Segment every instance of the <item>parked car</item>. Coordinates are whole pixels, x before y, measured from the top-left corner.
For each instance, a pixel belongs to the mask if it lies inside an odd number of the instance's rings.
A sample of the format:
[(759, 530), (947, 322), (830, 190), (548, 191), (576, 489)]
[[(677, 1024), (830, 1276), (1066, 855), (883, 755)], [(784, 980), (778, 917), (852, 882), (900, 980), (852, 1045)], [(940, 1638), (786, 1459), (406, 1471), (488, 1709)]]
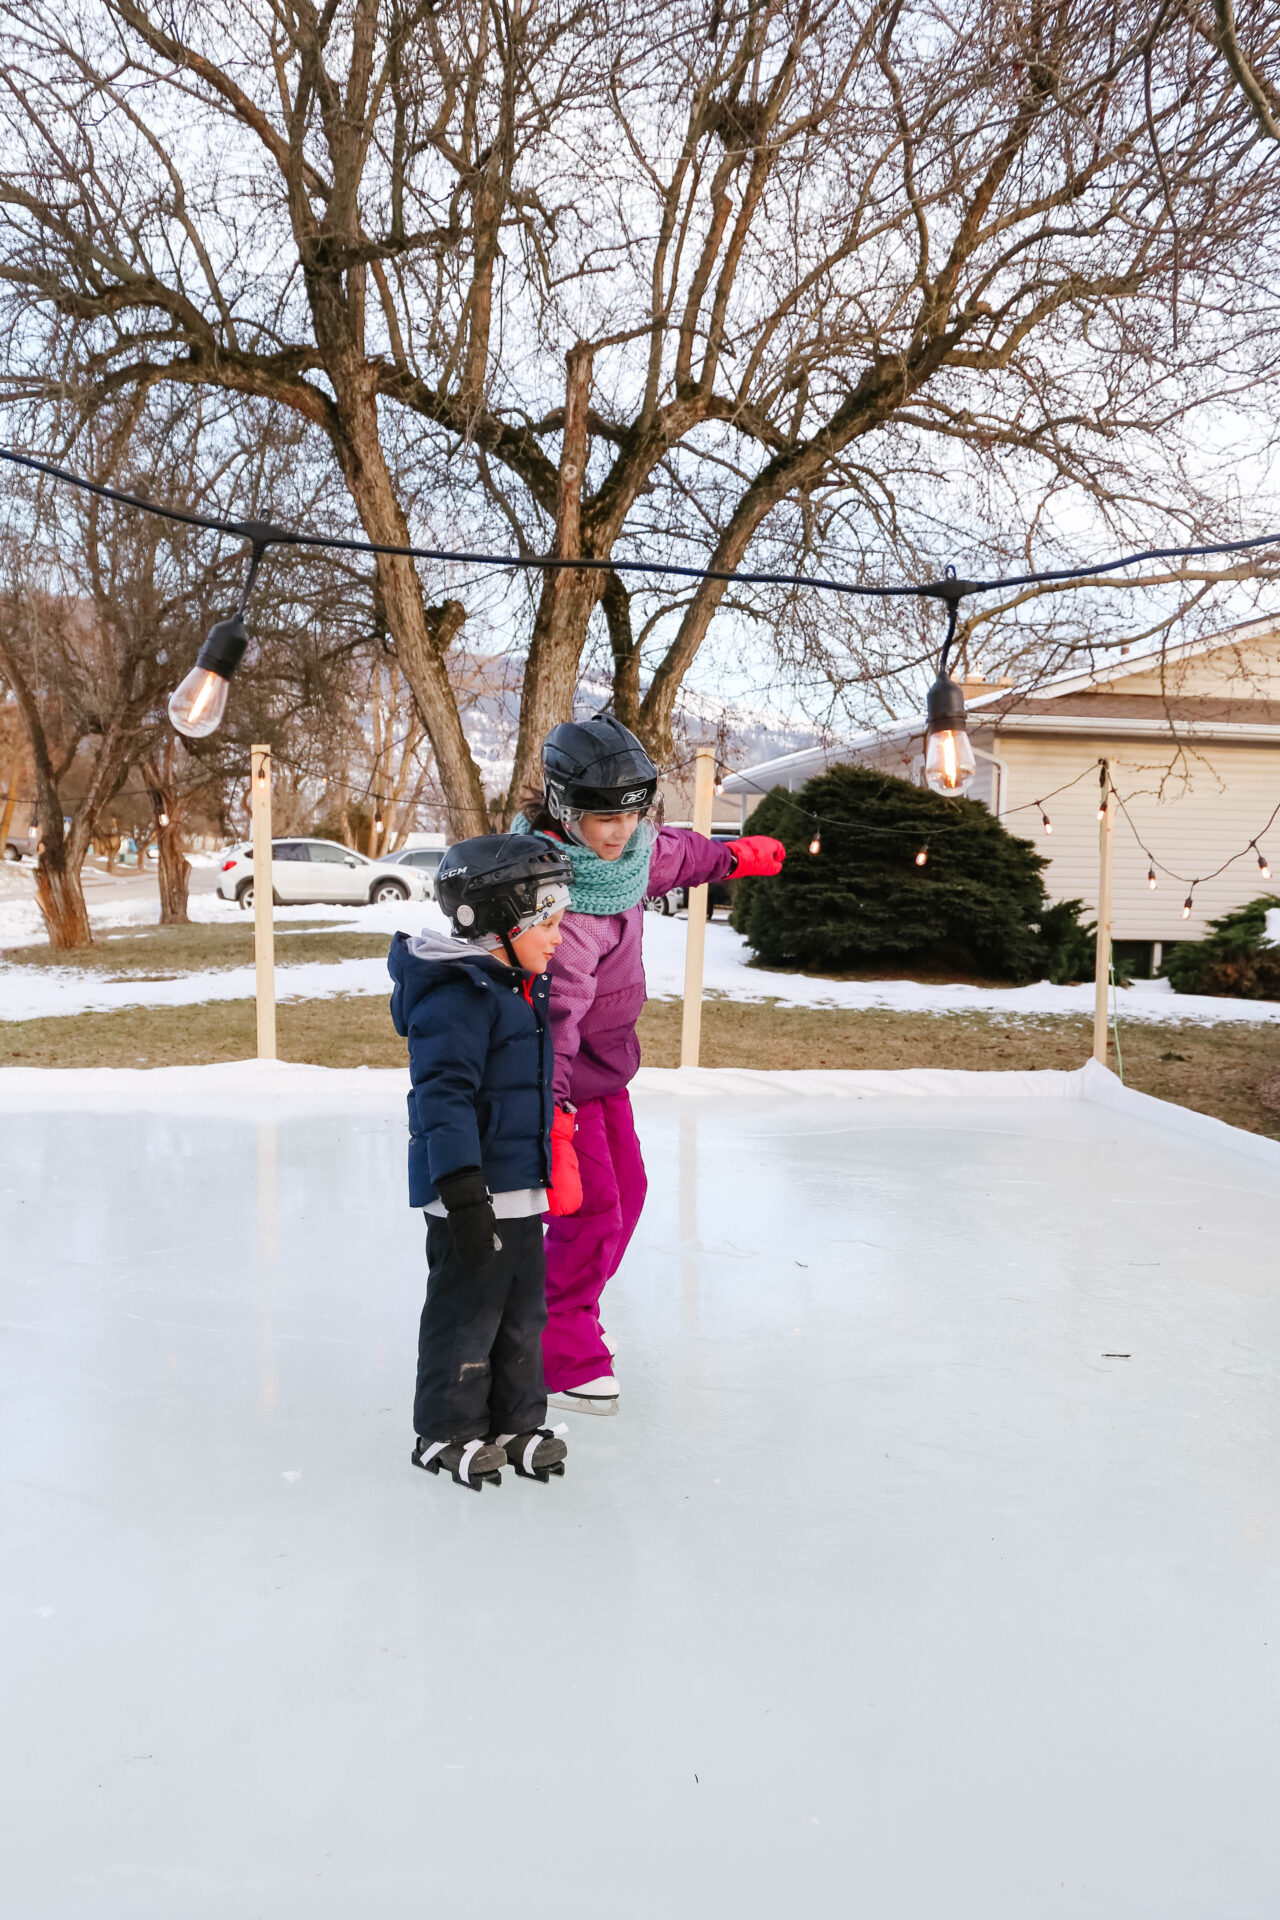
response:
[[(373, 860), (330, 840), (293, 838), (272, 841), (272, 891), (276, 904), (359, 904), (428, 899), (431, 891), (426, 877), (416, 869)], [(246, 843), (229, 850), (222, 863), (216, 892), (246, 909), (253, 906), (254, 886), (252, 846)]]
[[(647, 909), (665, 915), (671, 915), (688, 909), (688, 889), (682, 886), (676, 888), (665, 894), (648, 899), (644, 903)], [(733, 879), (709, 883), (707, 901), (707, 918), (712, 918), (717, 907), (729, 907), (732, 902)], [(734, 840), (740, 838), (743, 830), (737, 823), (714, 822), (709, 836), (714, 840)], [(670, 822), (666, 824), (684, 827), (692, 826), (690, 822)]]
[(427, 884), (429, 897), (433, 897), (435, 877), (446, 850), (444, 847), (426, 847), (418, 846), (404, 849), (382, 857), (381, 864), (398, 866), (413, 869), (422, 875)]

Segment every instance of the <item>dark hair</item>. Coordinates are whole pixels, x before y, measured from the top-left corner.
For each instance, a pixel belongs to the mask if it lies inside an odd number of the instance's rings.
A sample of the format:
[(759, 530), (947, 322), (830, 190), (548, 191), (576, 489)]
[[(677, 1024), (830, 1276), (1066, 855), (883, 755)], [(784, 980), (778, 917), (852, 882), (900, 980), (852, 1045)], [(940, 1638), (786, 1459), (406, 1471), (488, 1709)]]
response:
[(562, 838), (562, 828), (547, 809), (543, 787), (528, 787), (520, 801), (518, 810), (528, 823), (528, 832), (551, 832)]

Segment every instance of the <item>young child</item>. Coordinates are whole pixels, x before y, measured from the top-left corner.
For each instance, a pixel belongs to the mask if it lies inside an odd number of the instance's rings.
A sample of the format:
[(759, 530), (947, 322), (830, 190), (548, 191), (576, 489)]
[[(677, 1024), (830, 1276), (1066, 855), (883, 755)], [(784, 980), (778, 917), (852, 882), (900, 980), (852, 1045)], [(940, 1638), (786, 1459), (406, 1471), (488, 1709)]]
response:
[[(505, 835), (467, 839), (446, 851), (436, 878), (436, 898), (451, 922), (452, 937), (430, 931), (396, 937), (387, 963), (395, 984), (390, 1007), (395, 1027), (408, 1041), (412, 1088), (408, 1097), (410, 1203), (427, 1214), (428, 1285), (420, 1328), (413, 1463), (433, 1473), (445, 1468), (458, 1484), (477, 1490), (509, 1463), (518, 1474), (544, 1480), (563, 1471), (565, 1442), (547, 1429), (541, 1343), (546, 1316), (542, 1218), (551, 1182), (552, 1044), (547, 1024), (547, 962), (559, 943), (570, 867), (543, 837)], [(573, 1187), (550, 1202), (573, 1204)]]
[(638, 739), (615, 718), (605, 716), (558, 726), (548, 735), (543, 751), (544, 794), (513, 824), (530, 827), (561, 848), (572, 868), (568, 913), (549, 971), (557, 1117), (552, 1137), (557, 1166), (581, 1177), (582, 1204), (551, 1219), (546, 1244), (548, 1322), (543, 1344), (546, 1381), (554, 1406), (607, 1415), (617, 1412), (619, 1391), (609, 1342), (600, 1325), (601, 1292), (620, 1264), (645, 1202), (646, 1177), (626, 1089), (640, 1062), (637, 1021), (646, 998), (641, 946), (643, 900), (674, 889), (739, 875), (777, 873), (786, 854), (780, 842), (760, 836), (717, 842), (691, 831), (667, 828), (656, 831), (649, 818), (657, 795), (658, 771)]

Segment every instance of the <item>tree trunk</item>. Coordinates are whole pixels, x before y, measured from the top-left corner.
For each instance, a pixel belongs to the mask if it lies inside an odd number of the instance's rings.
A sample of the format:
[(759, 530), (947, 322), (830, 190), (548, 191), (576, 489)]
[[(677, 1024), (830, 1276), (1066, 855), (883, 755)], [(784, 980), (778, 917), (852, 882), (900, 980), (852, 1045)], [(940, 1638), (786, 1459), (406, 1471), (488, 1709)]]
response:
[(188, 902), (190, 867), (182, 848), (180, 830), (171, 816), (170, 825), (158, 830), (158, 878), (160, 905), (160, 925), (189, 925)]
[(640, 649), (634, 637), (631, 616), (631, 597), (618, 574), (610, 572), (605, 578), (603, 601), (614, 665), (612, 712), (621, 723), (634, 731), (638, 727), (640, 704)]
[[(580, 662), (592, 610), (605, 588), (605, 574), (558, 569), (545, 573), (524, 676), (516, 752), (506, 814), (508, 819), (537, 775), (543, 739), (553, 725), (570, 717)], [(571, 559), (582, 555), (581, 496), (587, 453), (587, 418), (592, 376), (592, 349), (580, 344), (566, 354), (565, 412), (556, 517), (555, 554)]]
[(19, 771), (16, 763), (9, 779), (3, 810), (3, 817), (0, 823), (0, 858), (7, 858), (7, 846), (18, 794)]
[(67, 863), (61, 849), (52, 858), (47, 847), (40, 857), (36, 875), (36, 898), (46, 926), (50, 947), (56, 950), (76, 950), (92, 945), (92, 935), (79, 872)]
[[(420, 581), (413, 561), (380, 553), (376, 560), (378, 586), (399, 665), (409, 683), (423, 725), (431, 741), (445, 798), (450, 836), (459, 839), (486, 832), (486, 804), (479, 771), (469, 749), (443, 658), (443, 648), (428, 618)], [(334, 387), (342, 430), (331, 437), (366, 535), (373, 541), (398, 546), (410, 544), (407, 522), (394, 488), (379, 439), (375, 376), (362, 357), (349, 353), (326, 355), (327, 369)]]

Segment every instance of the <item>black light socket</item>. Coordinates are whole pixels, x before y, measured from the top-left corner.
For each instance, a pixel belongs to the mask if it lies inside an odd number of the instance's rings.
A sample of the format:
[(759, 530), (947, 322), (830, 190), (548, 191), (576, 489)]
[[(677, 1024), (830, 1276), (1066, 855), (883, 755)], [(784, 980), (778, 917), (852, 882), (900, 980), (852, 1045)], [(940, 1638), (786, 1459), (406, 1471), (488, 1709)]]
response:
[(944, 674), (939, 676), (928, 692), (927, 701), (928, 732), (933, 733), (946, 731), (967, 732), (967, 717), (962, 687)]
[(239, 615), (216, 623), (209, 633), (198, 654), (196, 664), (202, 670), (211, 671), (228, 680), (232, 677), (242, 660), (248, 644), (248, 637), (243, 618)]

